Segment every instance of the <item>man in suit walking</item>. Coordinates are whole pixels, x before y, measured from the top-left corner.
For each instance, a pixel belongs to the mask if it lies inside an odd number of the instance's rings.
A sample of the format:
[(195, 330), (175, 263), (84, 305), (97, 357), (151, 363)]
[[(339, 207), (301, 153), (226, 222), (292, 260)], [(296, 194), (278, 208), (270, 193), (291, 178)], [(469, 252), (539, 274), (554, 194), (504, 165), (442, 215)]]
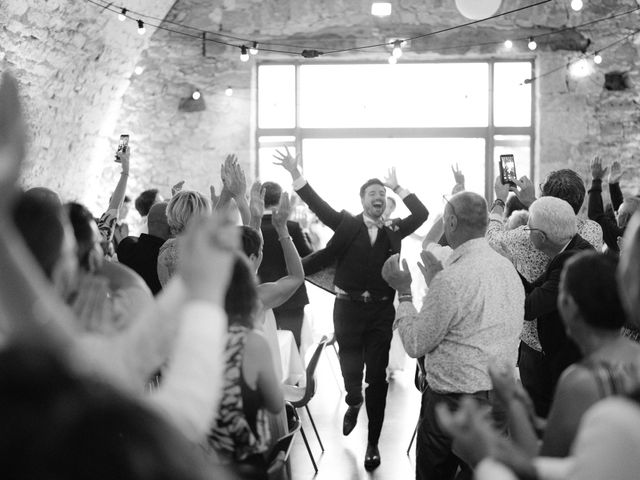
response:
[[(263, 260), (257, 272), (262, 282), (274, 282), (287, 275), (284, 257), (277, 233), (271, 221), (271, 209), (278, 206), (282, 192), (281, 186), (273, 182), (265, 182), (262, 186), (265, 193), (264, 199), (265, 211), (260, 226), (263, 238)], [(293, 333), (298, 349), (301, 344), (301, 331), (304, 313), (304, 308), (309, 302), (305, 285), (303, 284), (283, 305), (273, 309), (278, 329), (289, 330)], [(312, 250), (303, 233), (299, 223), (292, 221), (287, 221), (287, 228), (294, 244), (301, 258), (311, 254)]]
[[(368, 442), (364, 463), (366, 470), (373, 470), (380, 465), (380, 455), (377, 446), (383, 424), (387, 390), (386, 371), (395, 312), (393, 302), (395, 291), (382, 279), (381, 268), (388, 257), (400, 252), (401, 240), (416, 230), (428, 218), (428, 211), (415, 195), (400, 187), (396, 179), (395, 169), (391, 169), (384, 183), (377, 179), (370, 179), (359, 190), (364, 213), (354, 216), (345, 211), (337, 212), (315, 192), (302, 176), (298, 167), (298, 159), (290, 155), (287, 148), (285, 153), (277, 152), (276, 161), (291, 174), (295, 191), (325, 225), (335, 231), (326, 248), (304, 259), (305, 273), (309, 275), (336, 262), (334, 289), (336, 296), (334, 307), (334, 328), (340, 352), (340, 364), (345, 385), (347, 409), (343, 423), (343, 434), (348, 435), (355, 427), (359, 410), (363, 401), (362, 389), (363, 371), (366, 364), (366, 389), (365, 400), (368, 419)], [(412, 214), (392, 224), (392, 228), (385, 227), (382, 217), (386, 206), (386, 187), (391, 188), (403, 201)]]

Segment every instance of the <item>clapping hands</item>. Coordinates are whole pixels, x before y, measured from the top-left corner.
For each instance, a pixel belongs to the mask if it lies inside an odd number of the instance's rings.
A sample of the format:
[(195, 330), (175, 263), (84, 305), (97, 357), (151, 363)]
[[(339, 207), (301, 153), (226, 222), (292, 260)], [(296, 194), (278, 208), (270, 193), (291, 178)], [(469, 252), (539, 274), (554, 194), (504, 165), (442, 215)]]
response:
[[(283, 192), (280, 198), (280, 202), (277, 208), (275, 206), (272, 210), (272, 224), (280, 236), (288, 235), (287, 221), (288, 221), (291, 211), (289, 196), (287, 192)], [(263, 200), (264, 202), (264, 196), (262, 196)]]
[(398, 253), (390, 256), (384, 264), (381, 272), (384, 280), (394, 289), (401, 293), (411, 293), (411, 288), (412, 278), (406, 259), (402, 259), (402, 269), (399, 264), (400, 257)]
[(427, 286), (431, 285), (431, 282), (437, 273), (443, 270), (443, 266), (440, 260), (431, 252), (427, 250), (423, 250), (420, 255), (422, 263), (418, 262), (417, 264), (419, 269), (423, 275)]

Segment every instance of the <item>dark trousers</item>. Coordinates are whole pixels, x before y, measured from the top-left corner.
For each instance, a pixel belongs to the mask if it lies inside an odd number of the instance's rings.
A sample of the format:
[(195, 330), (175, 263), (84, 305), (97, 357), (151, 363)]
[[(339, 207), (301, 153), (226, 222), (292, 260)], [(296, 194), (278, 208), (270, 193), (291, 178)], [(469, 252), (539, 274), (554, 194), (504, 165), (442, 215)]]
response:
[(297, 308), (282, 310), (274, 310), (275, 321), (278, 329), (291, 331), (294, 337), (298, 349), (300, 349), (301, 341), (301, 332), (304, 314), (304, 307), (299, 307)]
[(365, 403), (369, 421), (368, 430), (368, 442), (378, 444), (384, 418), (388, 385), (386, 379), (386, 370), (392, 334), (392, 328), (395, 312), (392, 301), (373, 303), (365, 303), (348, 300), (336, 299), (334, 306), (334, 325), (336, 337), (339, 347), (339, 358), (346, 391), (346, 403), (351, 406), (357, 405), (363, 401), (362, 390), (363, 370), (366, 364), (366, 379)]
[[(447, 393), (436, 393), (428, 387), (422, 397), (421, 412), (416, 444), (416, 480), (449, 480), (455, 477), (457, 480), (473, 478), (473, 473), (470, 467), (452, 452), (453, 441), (449, 435), (442, 431), (436, 417), (435, 406), (443, 402), (452, 410), (457, 410), (460, 400), (465, 396), (469, 396), (475, 399), (482, 405), (490, 405), (495, 426), (502, 431), (506, 431), (507, 415), (505, 410), (497, 400), (493, 391), (484, 391), (471, 394)], [(456, 476), (457, 467), (460, 467), (460, 473)]]
[(520, 342), (518, 360), (518, 366), (522, 383), (532, 400), (535, 408), (536, 415), (545, 418), (548, 416), (553, 393), (553, 377), (548, 364), (543, 353), (532, 348), (523, 342)]

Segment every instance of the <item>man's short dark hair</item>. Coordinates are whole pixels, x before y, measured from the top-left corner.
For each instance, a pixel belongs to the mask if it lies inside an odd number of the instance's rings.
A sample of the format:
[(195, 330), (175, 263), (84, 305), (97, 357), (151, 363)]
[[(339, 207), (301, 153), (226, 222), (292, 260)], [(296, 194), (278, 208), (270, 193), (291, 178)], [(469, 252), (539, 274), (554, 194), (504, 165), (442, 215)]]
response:
[(261, 234), (255, 229), (251, 227), (242, 225), (244, 226), (240, 226), (241, 231), (242, 247), (243, 251), (247, 257), (252, 256), (250, 255), (258, 256), (261, 247), (263, 242)]
[(544, 183), (541, 187), (542, 191), (542, 196), (551, 196), (564, 200), (570, 204), (576, 214), (580, 211), (585, 197), (586, 191), (583, 179), (574, 171), (570, 169), (561, 169), (548, 174)]
[(265, 202), (265, 208), (270, 208), (279, 205), (281, 194), (282, 196), (282, 187), (278, 184), (274, 182), (269, 181), (262, 183), (262, 187), (265, 192), (264, 204)]
[(614, 331), (619, 329), (625, 324), (625, 315), (620, 297), (618, 292), (616, 276), (617, 261), (612, 256), (592, 251), (587, 251), (574, 256), (565, 264), (562, 275), (562, 288), (574, 299), (585, 322), (592, 327), (601, 329)]
[(363, 198), (366, 190), (369, 186), (374, 185), (381, 185), (379, 186), (385, 187), (384, 183), (380, 180), (377, 178), (373, 178), (368, 180), (361, 186), (360, 191), (360, 197)]
[(147, 216), (150, 209), (153, 204), (156, 203), (156, 199), (158, 194), (158, 189), (150, 189), (142, 192), (136, 199), (134, 204), (135, 208), (142, 217)]

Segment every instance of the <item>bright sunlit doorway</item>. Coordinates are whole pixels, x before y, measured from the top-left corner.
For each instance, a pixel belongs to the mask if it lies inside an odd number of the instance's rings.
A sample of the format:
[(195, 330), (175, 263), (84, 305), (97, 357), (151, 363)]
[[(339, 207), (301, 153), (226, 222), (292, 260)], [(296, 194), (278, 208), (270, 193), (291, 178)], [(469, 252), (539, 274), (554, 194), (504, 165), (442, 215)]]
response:
[[(518, 175), (532, 176), (532, 161), (534, 138), (533, 93), (530, 85), (523, 82), (532, 75), (533, 62), (529, 61), (486, 61), (444, 62), (389, 64), (385, 63), (337, 64), (263, 64), (258, 67), (257, 176), (262, 180), (274, 180), (286, 187), (291, 184), (286, 172), (272, 165), (272, 156), (276, 148), (287, 145), (292, 152), (301, 150), (304, 174), (322, 196), (332, 205), (356, 213), (360, 211), (358, 187), (370, 177), (383, 177), (388, 167), (396, 165), (400, 182), (420, 197), (431, 212), (436, 213), (442, 209), (442, 195), (450, 193), (453, 182), (450, 166), (457, 164), (465, 174), (467, 189), (491, 197), (493, 179), (497, 171), (497, 159), (501, 153), (515, 154)], [(395, 215), (402, 216), (407, 213), (401, 202)]]

